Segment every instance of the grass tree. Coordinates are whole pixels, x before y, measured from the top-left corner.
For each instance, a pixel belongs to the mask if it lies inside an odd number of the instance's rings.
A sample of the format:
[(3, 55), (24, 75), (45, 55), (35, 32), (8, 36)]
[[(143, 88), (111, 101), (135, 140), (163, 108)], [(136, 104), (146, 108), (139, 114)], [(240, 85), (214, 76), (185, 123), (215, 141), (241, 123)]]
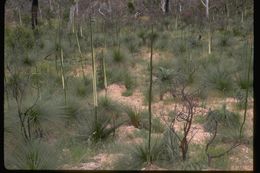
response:
[[(34, 131), (33, 127), (34, 121), (32, 120), (36, 119), (34, 117), (38, 115), (34, 111), (36, 106), (39, 99), (39, 87), (37, 90), (37, 94), (35, 100), (26, 107), (24, 104), (26, 96), (29, 86), (31, 83), (32, 76), (12, 69), (8, 66), (7, 68), (10, 74), (10, 78), (7, 82), (7, 86), (10, 91), (11, 91), (12, 95), (13, 99), (14, 98), (17, 105), (17, 112), (19, 119), (21, 133), (25, 141), (29, 141), (34, 137), (36, 137), (32, 134)], [(40, 128), (37, 128), (36, 131), (41, 132)], [(37, 137), (41, 137), (42, 135), (40, 134), (35, 136)]]
[(99, 79), (101, 87), (105, 89), (105, 96), (107, 96), (107, 76), (106, 67), (105, 54), (107, 50), (107, 41), (106, 28), (105, 26), (106, 22), (106, 18), (104, 17), (102, 21), (103, 21), (102, 24), (102, 31), (104, 34), (104, 45), (102, 46), (105, 46), (101, 49), (99, 65), (100, 68), (99, 69), (98, 76), (100, 77)]
[(74, 33), (75, 23), (75, 18), (74, 13), (76, 12), (77, 23), (76, 24), (77, 28), (75, 34), (78, 50), (78, 51), (80, 55), (80, 59), (81, 69), (84, 81), (86, 79), (85, 77), (83, 61), (83, 57), (80, 44), (79, 41), (79, 34), (81, 38), (82, 36), (83, 38), (82, 27), (79, 22), (78, 11), (78, 4), (79, 0), (74, 0), (72, 7), (71, 5), (71, 10), (73, 10), (73, 9), (75, 10), (70, 12), (72, 16), (70, 16), (70, 20), (72, 20), (72, 33)]
[(97, 111), (98, 106), (97, 95), (97, 85), (96, 70), (96, 66), (94, 53), (93, 40), (93, 35), (92, 24), (93, 20), (91, 15), (89, 16), (90, 28), (91, 49), (92, 65), (92, 71), (93, 87), (93, 96), (94, 110), (95, 122), (96, 126), (98, 122)]
[(105, 58), (103, 54), (103, 50), (102, 53), (102, 67), (104, 79), (104, 84), (106, 95), (107, 97), (107, 82), (106, 71)]
[(212, 50), (212, 34), (210, 21), (209, 12), (210, 7), (209, 6), (209, 0), (206, 0), (205, 2), (202, 0), (201, 1), (201, 2), (205, 8), (206, 10), (206, 16), (208, 24), (208, 54), (211, 54)]
[(10, 166), (10, 168), (8, 165), (8, 169), (16, 169), (31, 170), (52, 169), (56, 169), (59, 163), (58, 155), (59, 153), (53, 149), (50, 145), (39, 140), (33, 140), (26, 143), (20, 142), (16, 142), (18, 143), (15, 147), (10, 158), (7, 161)]
[(75, 11), (77, 16), (78, 12), (77, 14), (78, 10), (78, 0), (71, 0), (71, 4), (69, 18), (69, 23), (68, 25), (69, 31), (70, 29), (73, 34), (75, 31)]
[(105, 18), (103, 21), (103, 28), (102, 26), (103, 30), (104, 34), (105, 34), (104, 38), (104, 51), (103, 48), (102, 51), (102, 68), (104, 81), (105, 95), (106, 97), (107, 95), (107, 79), (106, 68), (106, 64), (105, 59), (104, 52), (105, 49), (106, 52), (107, 50), (106, 51), (107, 47), (107, 41), (106, 36), (108, 35), (106, 35)]
[(106, 66), (104, 51), (102, 48), (100, 55), (99, 60), (98, 70), (97, 68), (98, 72), (98, 74), (97, 74), (99, 78), (98, 79), (99, 86), (103, 89), (105, 89), (105, 96), (107, 96), (107, 81)]
[(66, 84), (65, 77), (64, 66), (63, 59), (64, 61), (63, 53), (63, 49), (61, 47), (61, 4), (59, 0), (59, 45), (60, 61), (61, 73), (62, 87), (64, 94), (64, 100), (65, 104), (67, 104), (67, 100), (66, 87), (65, 82)]
[(81, 69), (83, 77), (84, 80), (85, 78), (85, 76), (83, 62), (83, 56), (81, 51), (81, 47), (79, 41), (78, 32), (79, 31), (75, 32), (76, 39), (78, 48), (78, 51), (80, 55), (80, 60), (81, 64), (80, 62), (81, 66)]
[(149, 78), (150, 82), (149, 89), (149, 102), (148, 106), (149, 116), (149, 127), (148, 144), (148, 151), (147, 158), (148, 164), (150, 164), (152, 160), (151, 159), (151, 139), (152, 123), (152, 112), (151, 108), (152, 100), (152, 92), (153, 78), (152, 80), (153, 72), (153, 48), (154, 42), (156, 38), (157, 35), (154, 33), (154, 29), (152, 24), (151, 28), (152, 30), (150, 36), (150, 42), (151, 40), (150, 49), (150, 71)]

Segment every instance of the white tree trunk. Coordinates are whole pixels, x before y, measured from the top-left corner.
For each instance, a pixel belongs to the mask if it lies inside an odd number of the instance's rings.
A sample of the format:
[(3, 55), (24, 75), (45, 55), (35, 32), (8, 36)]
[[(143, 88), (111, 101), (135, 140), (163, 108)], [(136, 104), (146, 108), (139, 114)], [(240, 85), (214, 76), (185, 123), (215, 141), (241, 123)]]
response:
[(227, 12), (227, 18), (231, 17), (230, 16), (229, 7), (228, 3), (226, 6)]
[(177, 31), (178, 27), (178, 16), (176, 16), (175, 23), (175, 28)]
[(75, 10), (75, 5), (72, 5), (70, 8), (69, 25), (68, 23), (68, 25), (69, 31), (71, 28), (72, 32), (73, 34), (75, 29), (74, 26), (74, 22), (75, 24), (74, 20)]
[(212, 34), (209, 28), (208, 35), (208, 54), (211, 54), (212, 52)]
[(20, 26), (22, 26), (22, 22), (21, 15), (20, 8), (18, 8), (18, 13)]
[(244, 12), (242, 10), (241, 17), (241, 22), (243, 25), (244, 19)]
[(75, 5), (75, 10), (77, 17), (78, 15), (78, 0)]
[(206, 0), (206, 17), (209, 18), (209, 0)]
[(165, 1), (167, 0), (161, 0), (161, 8), (163, 12), (164, 14), (166, 10), (165, 7)]
[(212, 35), (210, 25), (209, 10), (209, 0), (205, 0), (205, 2), (202, 0), (201, 1), (201, 2), (205, 8), (206, 10), (206, 16), (208, 24), (208, 54), (211, 54), (212, 50)]
[(49, 5), (50, 11), (53, 11), (52, 2), (52, 0), (49, 0)]
[(201, 0), (201, 4), (202, 3), (206, 10), (206, 16), (208, 20), (209, 18), (209, 0), (206, 0), (205, 2), (202, 0)]
[(39, 5), (39, 16), (42, 21), (42, 11)]
[(80, 26), (80, 37), (83, 37), (82, 26)]
[(169, 7), (170, 5), (169, 6), (170, 2), (169, 0), (161, 0), (161, 8), (164, 14), (168, 13), (170, 9)]

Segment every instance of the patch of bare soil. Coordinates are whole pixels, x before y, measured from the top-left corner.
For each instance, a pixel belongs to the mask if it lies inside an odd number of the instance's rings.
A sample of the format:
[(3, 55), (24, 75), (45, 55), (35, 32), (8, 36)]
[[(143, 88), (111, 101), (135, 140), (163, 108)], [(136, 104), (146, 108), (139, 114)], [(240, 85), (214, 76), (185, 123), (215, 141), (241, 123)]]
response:
[[(127, 106), (130, 106), (137, 109), (137, 110), (144, 109), (145, 109), (145, 106), (143, 106), (143, 97), (142, 93), (138, 90), (135, 90), (132, 95), (127, 97), (123, 96), (122, 95), (123, 92), (127, 90), (126, 89), (124, 85), (114, 84), (108, 86), (107, 91), (108, 97), (112, 98), (111, 99), (120, 103)], [(105, 95), (105, 91), (104, 90), (99, 93), (100, 96)]]
[(90, 65), (84, 65), (83, 68), (83, 70), (81, 66), (72, 70), (69, 74), (70, 75), (76, 77), (83, 77), (83, 73), (84, 71), (84, 75), (87, 76), (92, 76), (92, 66)]
[(103, 169), (112, 169), (115, 161), (117, 161), (117, 159), (123, 154), (112, 154), (103, 153), (99, 154), (92, 159), (97, 163), (100, 163), (101, 166), (98, 168)]
[[(154, 49), (153, 54), (153, 59), (154, 63), (158, 63), (156, 62), (161, 61), (164, 59), (171, 58), (174, 56), (172, 54), (168, 52), (164, 52), (156, 51)], [(148, 48), (143, 48), (145, 49), (141, 49), (139, 56), (141, 56), (139, 57), (146, 61), (150, 61), (150, 55), (151, 57), (150, 49)]]
[(113, 162), (117, 160), (120, 155), (121, 157), (121, 154), (114, 154), (100, 153), (92, 158), (90, 162), (82, 163), (81, 163), (77, 165), (72, 167), (71, 165), (67, 165), (67, 164), (62, 167), (62, 169), (71, 170), (96, 170), (105, 169), (109, 169), (113, 167)]
[(234, 149), (234, 152), (237, 154), (234, 154), (229, 158), (232, 163), (231, 168), (229, 169), (234, 170), (239, 170), (252, 171), (253, 169), (253, 159), (252, 155), (251, 157), (249, 156), (253, 154), (253, 151), (251, 149), (244, 145), (241, 145)]
[(134, 138), (134, 132), (139, 131), (141, 131), (137, 128), (136, 128), (133, 126), (122, 125), (122, 126), (117, 129), (117, 132), (118, 140), (122, 142), (122, 143), (131, 144), (139, 144), (144, 140), (141, 138)]
[[(114, 163), (115, 162), (119, 159), (122, 154), (116, 154), (100, 153), (92, 158), (89, 162), (79, 164), (74, 166), (70, 165), (65, 165), (60, 169), (75, 170), (96, 170), (107, 169), (105, 170), (113, 169)], [(122, 126), (118, 128), (116, 132), (117, 138), (121, 143), (130, 144), (137, 144), (142, 142), (144, 140), (141, 138), (134, 138), (134, 132), (140, 130), (132, 126), (122, 125)], [(69, 155), (67, 149), (64, 149), (64, 155)]]
[[(133, 92), (133, 96), (126, 97), (122, 96), (122, 94), (126, 89), (124, 85), (113, 84), (108, 86), (107, 94), (111, 99), (123, 104), (123, 105), (127, 105), (135, 108), (138, 110), (144, 110), (148, 107), (143, 105), (143, 96), (141, 92), (137, 90)], [(175, 110), (179, 110), (179, 111), (183, 108), (178, 104), (173, 103), (169, 104), (164, 104), (163, 100), (152, 104), (152, 110), (154, 115), (160, 118), (161, 122), (164, 123), (168, 121), (168, 116), (169, 112)], [(198, 124), (193, 124), (191, 128), (190, 139), (192, 136), (192, 142), (197, 143), (203, 143), (209, 137), (209, 133), (205, 132), (204, 131), (202, 126)], [(121, 139), (128, 144), (131, 140), (131, 143), (137, 143), (141, 142), (141, 139), (129, 139), (124, 138), (127, 136), (131, 136), (131, 133), (136, 130), (140, 130), (132, 126), (123, 126), (118, 129), (119, 139)], [(175, 127), (177, 131), (181, 131), (182, 126), (182, 122), (176, 122)], [(196, 109), (197, 113), (195, 116), (200, 113), (204, 114), (209, 110), (205, 109), (199, 108), (197, 110)], [(105, 95), (104, 91), (103, 90), (101, 94)]]
[[(244, 129), (245, 135), (251, 137), (249, 136), (253, 136), (253, 132), (254, 128), (253, 130), (254, 124), (253, 125), (254, 121), (254, 113), (253, 108), (251, 108), (247, 110), (246, 119)], [(244, 115), (244, 110), (243, 110), (239, 111), (239, 112), (241, 116), (241, 121), (243, 121)]]
[(66, 165), (65, 167), (62, 167), (67, 170), (96, 170), (101, 167), (101, 164), (99, 163), (93, 162), (90, 162), (86, 163), (81, 163), (78, 165), (71, 167), (70, 165)]
[(237, 101), (233, 98), (228, 98), (224, 99), (213, 97), (215, 98), (208, 99), (207, 102), (207, 107), (211, 109), (211, 110), (216, 109), (217, 109), (221, 108), (223, 104), (225, 104), (227, 109), (230, 110), (232, 107), (233, 109), (233, 107), (236, 102)]
[[(113, 84), (108, 87), (108, 95), (111, 99), (123, 104), (136, 108), (138, 110), (142, 110), (147, 109), (147, 106), (144, 106), (143, 100), (143, 96), (141, 92), (137, 90), (134, 91), (132, 96), (126, 97), (122, 96), (122, 93), (127, 90), (124, 85)], [(180, 104), (172, 103), (167, 104), (162, 101), (160, 101), (152, 104), (152, 111), (155, 116), (160, 118), (162, 123), (169, 121), (168, 116), (170, 111), (178, 110), (179, 111), (183, 109)], [(209, 108), (213, 109), (220, 108), (222, 104), (226, 103), (228, 109), (231, 111), (234, 109), (234, 105), (236, 104), (236, 100), (232, 98), (228, 98), (224, 100), (219, 99), (215, 99), (210, 101), (206, 108), (196, 108), (194, 116), (205, 116), (209, 109)], [(206, 132), (201, 124), (192, 124), (190, 132), (187, 139), (191, 139), (191, 143), (200, 144), (205, 144), (205, 141), (209, 139), (211, 135), (210, 133)], [(128, 144), (139, 143), (143, 142), (141, 138), (134, 138), (133, 133), (138, 129), (133, 126), (129, 126), (123, 125), (125, 126), (120, 127), (117, 132), (118, 136), (118, 140)], [(241, 152), (244, 152), (243, 157), (248, 160), (243, 162), (243, 170), (252, 170), (252, 165), (253, 159), (249, 159), (249, 154), (245, 151), (249, 150), (244, 147)], [(248, 109), (248, 115), (246, 121), (246, 125), (253, 125), (253, 109)], [(151, 165), (144, 168), (141, 170), (163, 170), (155, 165)], [(176, 131), (181, 131), (183, 127), (182, 122), (176, 121), (175, 126)], [(237, 163), (238, 166), (233, 165), (231, 169), (237, 170), (242, 169), (241, 165), (241, 163)], [(231, 157), (231, 161), (236, 161), (238, 157)], [(247, 134), (252, 134), (252, 129), (247, 132)], [(241, 116), (243, 111), (240, 112)], [(103, 90), (102, 93), (99, 94), (104, 94)]]
[[(179, 104), (172, 103), (170, 104), (164, 104), (163, 101), (159, 101), (161, 102), (154, 103), (152, 106), (152, 110), (154, 111), (154, 115), (158, 117), (160, 117), (162, 123), (166, 125), (170, 125), (169, 122), (170, 120), (168, 115), (170, 111), (175, 111), (173, 110), (180, 111), (184, 108)], [(204, 129), (202, 125), (200, 124), (194, 124), (194, 122), (191, 126), (191, 129), (189, 134), (188, 135), (188, 139), (192, 139), (191, 142), (194, 143), (198, 144), (202, 144), (210, 137), (210, 133), (204, 131)], [(208, 111), (207, 109), (199, 108), (198, 107), (195, 111), (195, 115), (193, 116), (205, 116)], [(176, 131), (182, 131), (183, 126), (183, 122), (175, 121), (174, 127)]]
[(154, 164), (149, 164), (151, 165), (148, 165), (141, 169), (142, 170), (166, 170), (168, 169), (161, 168)]
[[(202, 125), (200, 124), (192, 124), (191, 127), (190, 131), (187, 137), (188, 140), (191, 140), (191, 143), (198, 144), (205, 144), (206, 141), (210, 138), (211, 134), (208, 132), (204, 131), (204, 129)], [(182, 132), (183, 130), (183, 123), (181, 122), (177, 122), (176, 120), (176, 123), (174, 125), (175, 130), (178, 132)]]
[(188, 139), (192, 139), (191, 142), (197, 144), (205, 144), (206, 140), (208, 140), (210, 138), (211, 134), (209, 132), (205, 132), (203, 126), (200, 124), (192, 124), (190, 132), (188, 135)]

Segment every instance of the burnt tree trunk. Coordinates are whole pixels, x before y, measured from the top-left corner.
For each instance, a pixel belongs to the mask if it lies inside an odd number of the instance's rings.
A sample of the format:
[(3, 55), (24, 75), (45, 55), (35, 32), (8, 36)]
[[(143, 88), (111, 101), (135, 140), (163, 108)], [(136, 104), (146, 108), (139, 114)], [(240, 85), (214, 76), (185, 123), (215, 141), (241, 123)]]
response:
[(169, 10), (169, 0), (162, 0), (161, 3), (161, 8), (164, 14), (168, 14)]
[(169, 0), (166, 0), (165, 3), (165, 13), (168, 14), (169, 10)]
[(33, 0), (32, 3), (32, 7), (31, 11), (32, 17), (32, 29), (36, 29), (34, 28), (36, 27), (38, 23), (37, 19), (38, 7), (38, 0)]

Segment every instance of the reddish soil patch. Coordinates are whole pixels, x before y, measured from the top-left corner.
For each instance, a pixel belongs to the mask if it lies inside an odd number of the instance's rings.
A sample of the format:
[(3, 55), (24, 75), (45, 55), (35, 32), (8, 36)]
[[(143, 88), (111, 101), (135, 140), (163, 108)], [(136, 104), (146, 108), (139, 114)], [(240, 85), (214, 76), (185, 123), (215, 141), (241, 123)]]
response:
[(154, 164), (149, 164), (151, 165), (148, 165), (141, 169), (142, 170), (166, 170), (168, 169), (161, 168)]
[(253, 169), (253, 157), (251, 156), (249, 156), (253, 154), (253, 151), (251, 149), (244, 145), (242, 145), (235, 148), (233, 152), (235, 152), (237, 153), (236, 156), (230, 156), (230, 161), (232, 161), (231, 170), (239, 170), (252, 171)]
[[(126, 91), (126, 89), (124, 85), (113, 84), (108, 86), (107, 91), (108, 97), (112, 98), (111, 99), (120, 103), (127, 106), (130, 106), (137, 109), (138, 110), (143, 109), (146, 107), (142, 106), (143, 104), (143, 98), (142, 94), (139, 90), (135, 90), (132, 95), (127, 97), (123, 96), (122, 97), (122, 93)], [(100, 96), (104, 96), (105, 95), (105, 91), (104, 90), (99, 93)]]
[(133, 143), (135, 144), (139, 144), (144, 140), (141, 138), (134, 138), (134, 132), (139, 131), (139, 129), (134, 127), (135, 126), (128, 126), (124, 125), (120, 127), (117, 130), (118, 140), (122, 142), (122, 143), (133, 144)]
[(90, 65), (84, 65), (83, 70), (83, 72), (81, 67), (75, 69), (68, 74), (76, 77), (83, 77), (83, 73), (84, 71), (84, 75), (87, 76), (92, 76), (92, 66)]

